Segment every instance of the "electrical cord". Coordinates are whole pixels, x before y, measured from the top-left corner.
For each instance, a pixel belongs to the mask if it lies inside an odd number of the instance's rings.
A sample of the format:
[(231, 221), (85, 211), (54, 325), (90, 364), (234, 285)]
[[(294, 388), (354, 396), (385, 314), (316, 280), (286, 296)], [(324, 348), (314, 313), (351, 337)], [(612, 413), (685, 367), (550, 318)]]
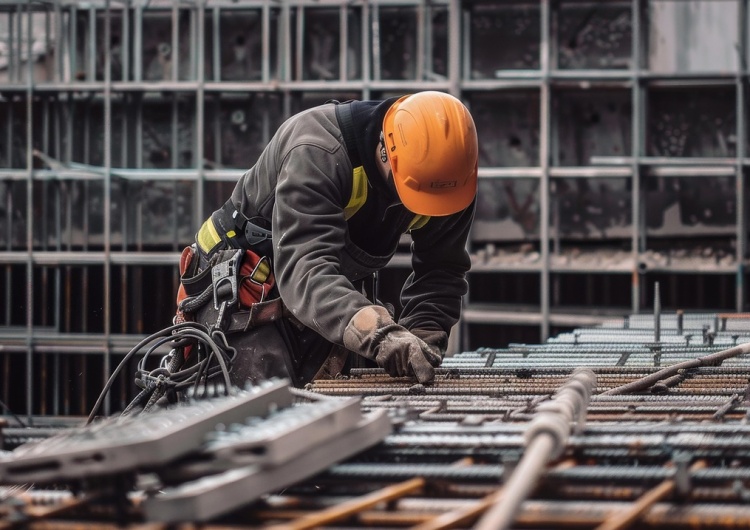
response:
[[(143, 411), (149, 409), (162, 396), (168, 391), (180, 391), (192, 386), (195, 397), (202, 383), (206, 395), (209, 381), (219, 376), (223, 379), (225, 391), (228, 394), (232, 386), (229, 374), (237, 354), (237, 350), (229, 345), (225, 335), (220, 329), (208, 327), (197, 322), (182, 322), (166, 328), (144, 338), (126, 354), (107, 381), (87, 419), (86, 426), (92, 422), (114, 382), (128, 361), (147, 347), (137, 365), (135, 382), (142, 390), (131, 402), (121, 414), (126, 415), (146, 401)], [(171, 341), (173, 348), (160, 362), (156, 369), (148, 370), (146, 364), (150, 356), (160, 347)], [(199, 361), (189, 367), (180, 369), (184, 361), (178, 361), (184, 347), (189, 345), (197, 349)]]

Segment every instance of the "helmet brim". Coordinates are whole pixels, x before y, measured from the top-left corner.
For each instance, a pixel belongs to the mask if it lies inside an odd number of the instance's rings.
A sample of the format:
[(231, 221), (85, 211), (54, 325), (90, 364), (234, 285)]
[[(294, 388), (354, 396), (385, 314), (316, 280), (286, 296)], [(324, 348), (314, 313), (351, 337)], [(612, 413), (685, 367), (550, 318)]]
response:
[(437, 190), (415, 190), (405, 185), (401, 179), (394, 178), (396, 190), (403, 205), (410, 211), (418, 215), (433, 216), (446, 216), (461, 212), (471, 205), (476, 195), (477, 188), (476, 183), (476, 176), (468, 177), (474, 181), (474, 186), (468, 184), (455, 189)]

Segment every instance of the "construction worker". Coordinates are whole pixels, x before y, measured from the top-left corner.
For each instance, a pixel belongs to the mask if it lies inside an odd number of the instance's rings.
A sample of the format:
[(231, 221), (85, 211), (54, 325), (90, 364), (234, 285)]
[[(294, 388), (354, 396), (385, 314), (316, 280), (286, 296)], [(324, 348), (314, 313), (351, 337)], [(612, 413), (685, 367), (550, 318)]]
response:
[[(195, 312), (194, 319), (208, 324), (217, 317), (220, 325), (238, 332), (226, 335), (238, 353), (231, 372), (235, 383), (287, 376), (297, 387), (319, 377), (335, 377), (354, 362), (351, 351), (381, 367), (392, 376), (412, 376), (422, 383), (430, 383), (446, 351), (449, 331), (459, 318), (470, 260), (465, 246), (473, 219), (477, 180), (478, 148), (475, 125), (467, 108), (455, 97), (432, 90), (383, 101), (330, 102), (296, 114), (283, 123), (253, 166), (239, 180), (228, 202), (208, 218), (197, 234), (192, 269), (186, 266), (182, 284), (189, 284), (198, 271), (214, 268), (214, 282), (229, 270), (216, 268), (237, 249), (250, 250), (255, 257), (242, 276), (262, 270), (262, 277), (252, 283), (264, 303), (278, 296), (284, 310), (265, 319), (236, 321), (216, 314), (220, 299)], [(397, 322), (387, 308), (376, 300), (372, 278), (391, 260), (404, 233), (411, 233), (412, 272), (401, 290), (402, 309)]]

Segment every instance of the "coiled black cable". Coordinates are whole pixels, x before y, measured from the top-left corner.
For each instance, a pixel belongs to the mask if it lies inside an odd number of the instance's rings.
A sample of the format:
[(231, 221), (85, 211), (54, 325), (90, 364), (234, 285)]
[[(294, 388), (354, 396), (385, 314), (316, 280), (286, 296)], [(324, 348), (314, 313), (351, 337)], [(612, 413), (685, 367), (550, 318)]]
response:
[[(229, 375), (237, 353), (235, 348), (229, 346), (225, 335), (220, 329), (208, 327), (197, 322), (182, 322), (166, 328), (146, 337), (128, 352), (112, 373), (89, 414), (86, 425), (92, 422), (107, 394), (126, 363), (145, 348), (147, 348), (137, 365), (136, 376), (136, 384), (143, 389), (131, 402), (121, 414), (126, 415), (144, 403), (143, 410), (147, 410), (162, 396), (168, 391), (180, 391), (192, 386), (194, 395), (198, 397), (198, 391), (203, 384), (205, 394), (209, 380), (222, 376), (226, 394), (232, 387)], [(156, 369), (151, 370), (145, 369), (148, 358), (161, 346), (171, 342), (173, 348)], [(183, 348), (190, 346), (198, 349), (198, 362), (186, 368), (180, 368), (184, 362), (182, 356)]]

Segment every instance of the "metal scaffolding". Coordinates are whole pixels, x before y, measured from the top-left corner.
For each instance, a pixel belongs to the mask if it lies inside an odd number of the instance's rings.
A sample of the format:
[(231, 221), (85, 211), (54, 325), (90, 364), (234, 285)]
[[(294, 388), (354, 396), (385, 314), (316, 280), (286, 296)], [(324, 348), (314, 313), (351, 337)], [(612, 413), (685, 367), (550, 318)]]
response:
[[(480, 192), (471, 246), (474, 265), (460, 331), (460, 350), (483, 346), (488, 334), (500, 340), (542, 341), (561, 329), (602, 321), (603, 315), (637, 312), (652, 303), (647, 293), (653, 280), (662, 281), (664, 305), (674, 308), (746, 311), (747, 220), (745, 215), (747, 0), (504, 1), (314, 0), (157, 0), (25, 1), (0, 3), (0, 292), (0, 400), (27, 415), (85, 414), (110, 371), (139, 338), (166, 325), (173, 315), (179, 250), (190, 241), (203, 219), (224, 201), (241, 172), (251, 165), (280, 123), (289, 115), (330, 99), (379, 98), (424, 89), (445, 90), (461, 98), (475, 115), (480, 141)], [(105, 406), (116, 409), (129, 401), (131, 389), (124, 383)], [(398, 271), (409, 266), (402, 253), (391, 264)]]

